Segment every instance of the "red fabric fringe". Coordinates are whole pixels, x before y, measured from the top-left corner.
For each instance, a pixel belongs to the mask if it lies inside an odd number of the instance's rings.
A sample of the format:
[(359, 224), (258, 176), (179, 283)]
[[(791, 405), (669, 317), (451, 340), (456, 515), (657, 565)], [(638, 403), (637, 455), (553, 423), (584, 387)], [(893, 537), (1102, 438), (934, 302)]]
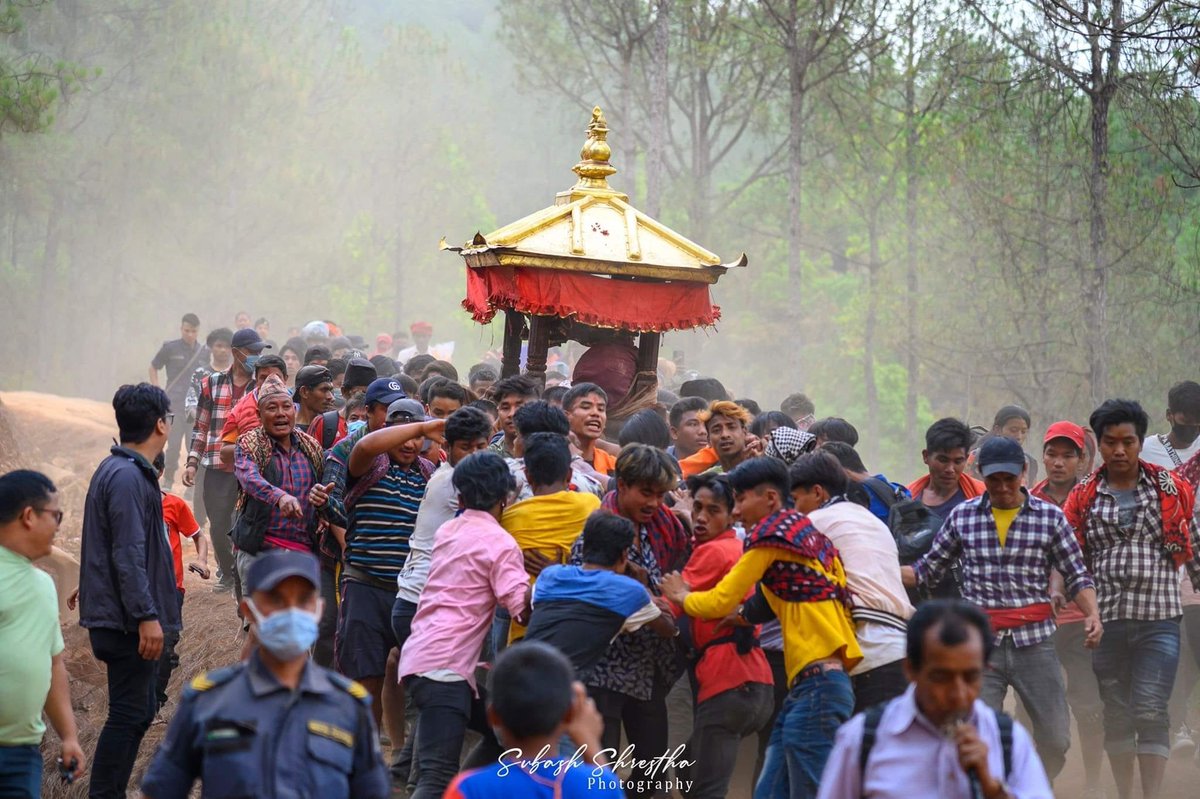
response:
[(532, 268), (500, 267), (480, 267), (467, 269), (467, 296), (461, 305), (481, 324), (489, 323), (500, 309), (510, 309), (529, 314), (573, 318), (587, 325), (628, 330), (657, 332), (711, 326), (720, 319), (720, 308), (712, 304), (707, 284), (679, 282), (671, 283), (651, 283), (609, 279), (593, 275)]

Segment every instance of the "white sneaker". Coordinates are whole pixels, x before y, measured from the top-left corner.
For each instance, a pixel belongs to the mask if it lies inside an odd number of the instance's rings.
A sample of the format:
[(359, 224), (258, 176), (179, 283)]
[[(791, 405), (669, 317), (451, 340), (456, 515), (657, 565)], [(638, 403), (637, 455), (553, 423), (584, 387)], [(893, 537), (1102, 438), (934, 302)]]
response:
[(1197, 753), (1197, 746), (1191, 730), (1184, 723), (1174, 735), (1170, 754), (1171, 758), (1190, 759)]

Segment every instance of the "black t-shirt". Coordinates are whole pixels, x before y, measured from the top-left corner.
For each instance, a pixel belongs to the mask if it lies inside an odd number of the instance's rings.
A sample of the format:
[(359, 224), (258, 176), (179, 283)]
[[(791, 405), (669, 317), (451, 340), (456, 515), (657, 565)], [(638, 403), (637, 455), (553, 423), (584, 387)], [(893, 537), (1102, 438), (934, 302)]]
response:
[(150, 364), (156, 370), (165, 368), (167, 379), (165, 390), (169, 397), (173, 399), (183, 400), (186, 396), (191, 375), (198, 366), (207, 363), (208, 357), (207, 347), (197, 341), (190, 348), (181, 338), (164, 342)]

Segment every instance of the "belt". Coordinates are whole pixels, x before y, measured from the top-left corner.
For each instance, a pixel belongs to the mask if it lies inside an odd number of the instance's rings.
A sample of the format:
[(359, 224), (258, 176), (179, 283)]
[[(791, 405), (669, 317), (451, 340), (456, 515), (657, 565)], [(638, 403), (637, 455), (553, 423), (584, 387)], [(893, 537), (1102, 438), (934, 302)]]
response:
[(805, 679), (831, 671), (845, 672), (845, 669), (840, 661), (824, 660), (809, 665), (802, 669), (796, 676), (789, 687), (789, 690), (796, 687), (799, 683)]
[(342, 578), (384, 590), (397, 591), (397, 583), (393, 580), (388, 580), (376, 577), (354, 566), (343, 564), (342, 574)]

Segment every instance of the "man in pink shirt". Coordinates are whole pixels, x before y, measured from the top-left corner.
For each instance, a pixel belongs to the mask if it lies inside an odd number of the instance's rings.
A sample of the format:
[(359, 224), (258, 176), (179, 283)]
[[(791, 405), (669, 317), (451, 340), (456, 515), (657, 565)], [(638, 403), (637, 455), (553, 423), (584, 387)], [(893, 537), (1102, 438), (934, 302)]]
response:
[(398, 672), (420, 715), (416, 737), (416, 759), (421, 767), (414, 799), (434, 799), (442, 794), (459, 769), (459, 757), (465, 732), (469, 726), (485, 736), (467, 761), (465, 769), (494, 762), (502, 750), (487, 722), (485, 704), (477, 689), (474, 675), (484, 640), (498, 603), (522, 624), (527, 621), (529, 582), (520, 548), (498, 522), (515, 484), (504, 459), (492, 452), (478, 452), (458, 462), (451, 480), (460, 497), (461, 515), (441, 525), (436, 535), (427, 582), (419, 601), (410, 636), (403, 648)]

